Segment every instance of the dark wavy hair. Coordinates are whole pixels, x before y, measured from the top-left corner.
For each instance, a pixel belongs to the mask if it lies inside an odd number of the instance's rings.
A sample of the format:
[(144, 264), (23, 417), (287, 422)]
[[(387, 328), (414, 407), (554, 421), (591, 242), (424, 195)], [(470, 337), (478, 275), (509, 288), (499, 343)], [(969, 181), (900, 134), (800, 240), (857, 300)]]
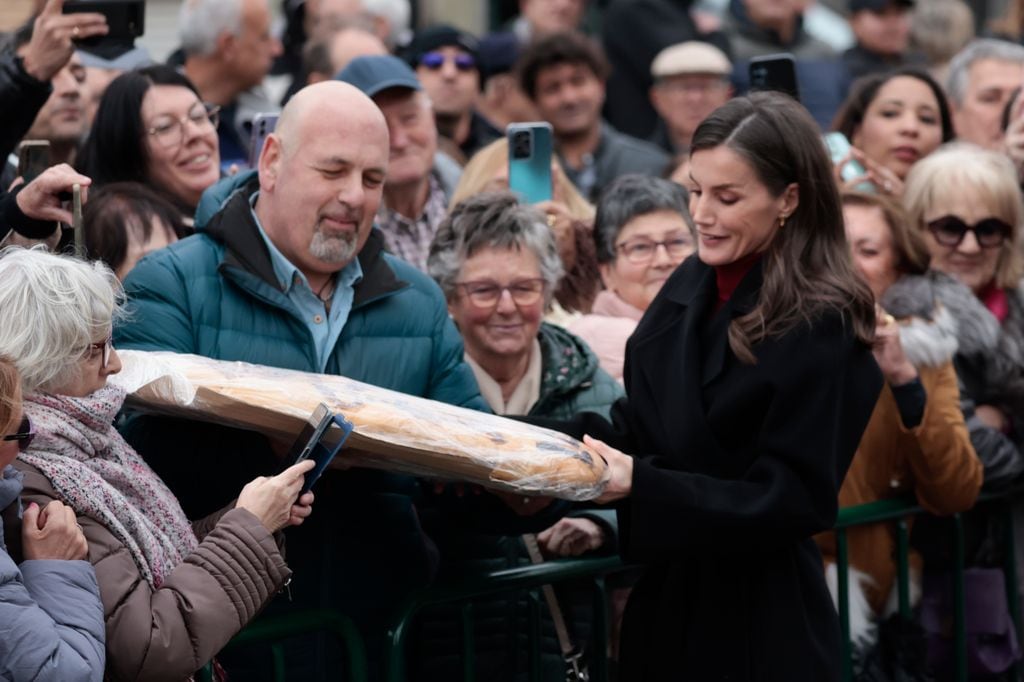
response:
[(905, 67), (861, 77), (854, 82), (847, 97), (833, 119), (831, 129), (842, 133), (851, 141), (855, 131), (863, 122), (867, 110), (877, 95), (882, 86), (892, 79), (898, 77), (910, 77), (919, 80), (929, 87), (937, 101), (942, 131), (942, 143), (949, 142), (955, 135), (947, 96), (942, 88), (927, 72), (911, 67)]
[(753, 346), (764, 339), (781, 336), (802, 324), (809, 323), (827, 310), (836, 310), (851, 323), (856, 337), (869, 346), (874, 340), (875, 316), (873, 294), (855, 272), (846, 240), (840, 200), (830, 160), (813, 118), (794, 99), (780, 93), (764, 92), (734, 99), (713, 112), (695, 131), (690, 154), (725, 146), (747, 162), (772, 196), (781, 196), (793, 182), (798, 186), (798, 205), (771, 242), (763, 256), (764, 281), (754, 310), (733, 320), (729, 328), (729, 346), (741, 361), (754, 364)]
[(194, 207), (182, 206), (182, 201), (152, 183), (148, 170), (149, 159), (145, 143), (146, 132), (141, 114), (142, 102), (149, 89), (156, 85), (182, 86), (192, 91), (199, 97), (199, 92), (189, 79), (171, 66), (159, 64), (124, 73), (113, 80), (102, 97), (91, 129), (77, 163), (78, 170), (92, 179), (95, 187), (117, 182), (141, 182), (153, 188), (187, 214), (192, 214)]

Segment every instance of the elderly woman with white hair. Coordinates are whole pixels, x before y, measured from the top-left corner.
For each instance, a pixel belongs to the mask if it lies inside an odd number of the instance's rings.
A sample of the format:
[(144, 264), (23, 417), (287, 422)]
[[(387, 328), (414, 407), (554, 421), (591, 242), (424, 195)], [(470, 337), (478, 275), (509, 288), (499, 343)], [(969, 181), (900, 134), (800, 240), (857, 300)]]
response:
[(194, 524), (189, 522), (173, 494), (112, 426), (126, 393), (106, 381), (121, 369), (121, 361), (111, 345), (111, 329), (121, 295), (120, 285), (109, 268), (35, 250), (9, 249), (0, 256), (0, 306), (8, 323), (0, 327), (0, 354), (13, 358), (24, 385), (24, 413), (36, 435), (14, 465), (24, 474), (23, 498), (42, 507), (57, 499), (73, 509), (87, 541), (103, 604), (107, 643), (106, 677), (110, 679), (185, 680), (205, 664), (289, 581), (290, 573), (273, 533), (301, 522), (311, 513), (312, 494), (297, 497), (310, 461), (293, 466), (273, 478), (258, 478), (244, 487), (234, 504)]

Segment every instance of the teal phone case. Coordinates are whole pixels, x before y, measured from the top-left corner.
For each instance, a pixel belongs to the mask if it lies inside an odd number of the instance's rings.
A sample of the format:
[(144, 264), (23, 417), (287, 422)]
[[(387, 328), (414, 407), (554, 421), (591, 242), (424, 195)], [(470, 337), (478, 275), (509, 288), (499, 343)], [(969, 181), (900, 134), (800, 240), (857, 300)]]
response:
[[(510, 190), (518, 195), (524, 203), (533, 204), (552, 199), (552, 187), (551, 162), (553, 147), (551, 125), (545, 122), (530, 122), (528, 123), (513, 123), (508, 126), (506, 132), (509, 148), (509, 163), (508, 174)], [(522, 156), (522, 139), (524, 134), (529, 134), (529, 155)]]

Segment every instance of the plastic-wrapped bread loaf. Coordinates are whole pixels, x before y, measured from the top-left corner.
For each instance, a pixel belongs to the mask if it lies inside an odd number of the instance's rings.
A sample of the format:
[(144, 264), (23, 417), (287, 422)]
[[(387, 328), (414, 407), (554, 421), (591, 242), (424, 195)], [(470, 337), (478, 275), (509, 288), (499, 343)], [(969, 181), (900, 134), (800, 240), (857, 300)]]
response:
[(321, 401), (342, 414), (356, 426), (339, 457), (347, 465), (366, 466), (436, 478), (469, 482), (525, 494), (553, 496), (573, 500), (590, 500), (602, 492), (608, 473), (605, 462), (584, 444), (563, 434), (491, 415), (376, 387), (346, 378), (180, 354), (160, 352), (119, 351), (124, 370), (110, 379), (128, 391), (128, 406), (142, 411), (219, 423), (260, 432), (288, 444), (296, 438), (308, 416)]

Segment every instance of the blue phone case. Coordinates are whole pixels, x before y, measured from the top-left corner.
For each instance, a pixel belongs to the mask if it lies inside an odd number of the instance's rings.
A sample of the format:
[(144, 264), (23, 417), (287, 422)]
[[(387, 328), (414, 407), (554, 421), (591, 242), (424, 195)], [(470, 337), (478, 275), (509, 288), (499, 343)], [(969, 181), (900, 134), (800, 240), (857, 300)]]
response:
[(340, 414), (335, 414), (332, 421), (333, 425), (338, 427), (340, 432), (329, 427), (323, 432), (308, 457), (316, 462), (314, 468), (305, 474), (305, 480), (299, 495), (308, 492), (340, 450), (354, 429), (354, 425)]
[[(545, 122), (531, 122), (529, 123), (513, 123), (508, 126), (506, 132), (509, 150), (509, 164), (508, 173), (509, 189), (520, 197), (525, 203), (532, 204), (552, 199), (552, 187), (551, 162), (553, 146), (551, 125)], [(529, 135), (529, 155), (521, 155), (516, 151), (523, 151), (520, 145), (524, 135)]]

